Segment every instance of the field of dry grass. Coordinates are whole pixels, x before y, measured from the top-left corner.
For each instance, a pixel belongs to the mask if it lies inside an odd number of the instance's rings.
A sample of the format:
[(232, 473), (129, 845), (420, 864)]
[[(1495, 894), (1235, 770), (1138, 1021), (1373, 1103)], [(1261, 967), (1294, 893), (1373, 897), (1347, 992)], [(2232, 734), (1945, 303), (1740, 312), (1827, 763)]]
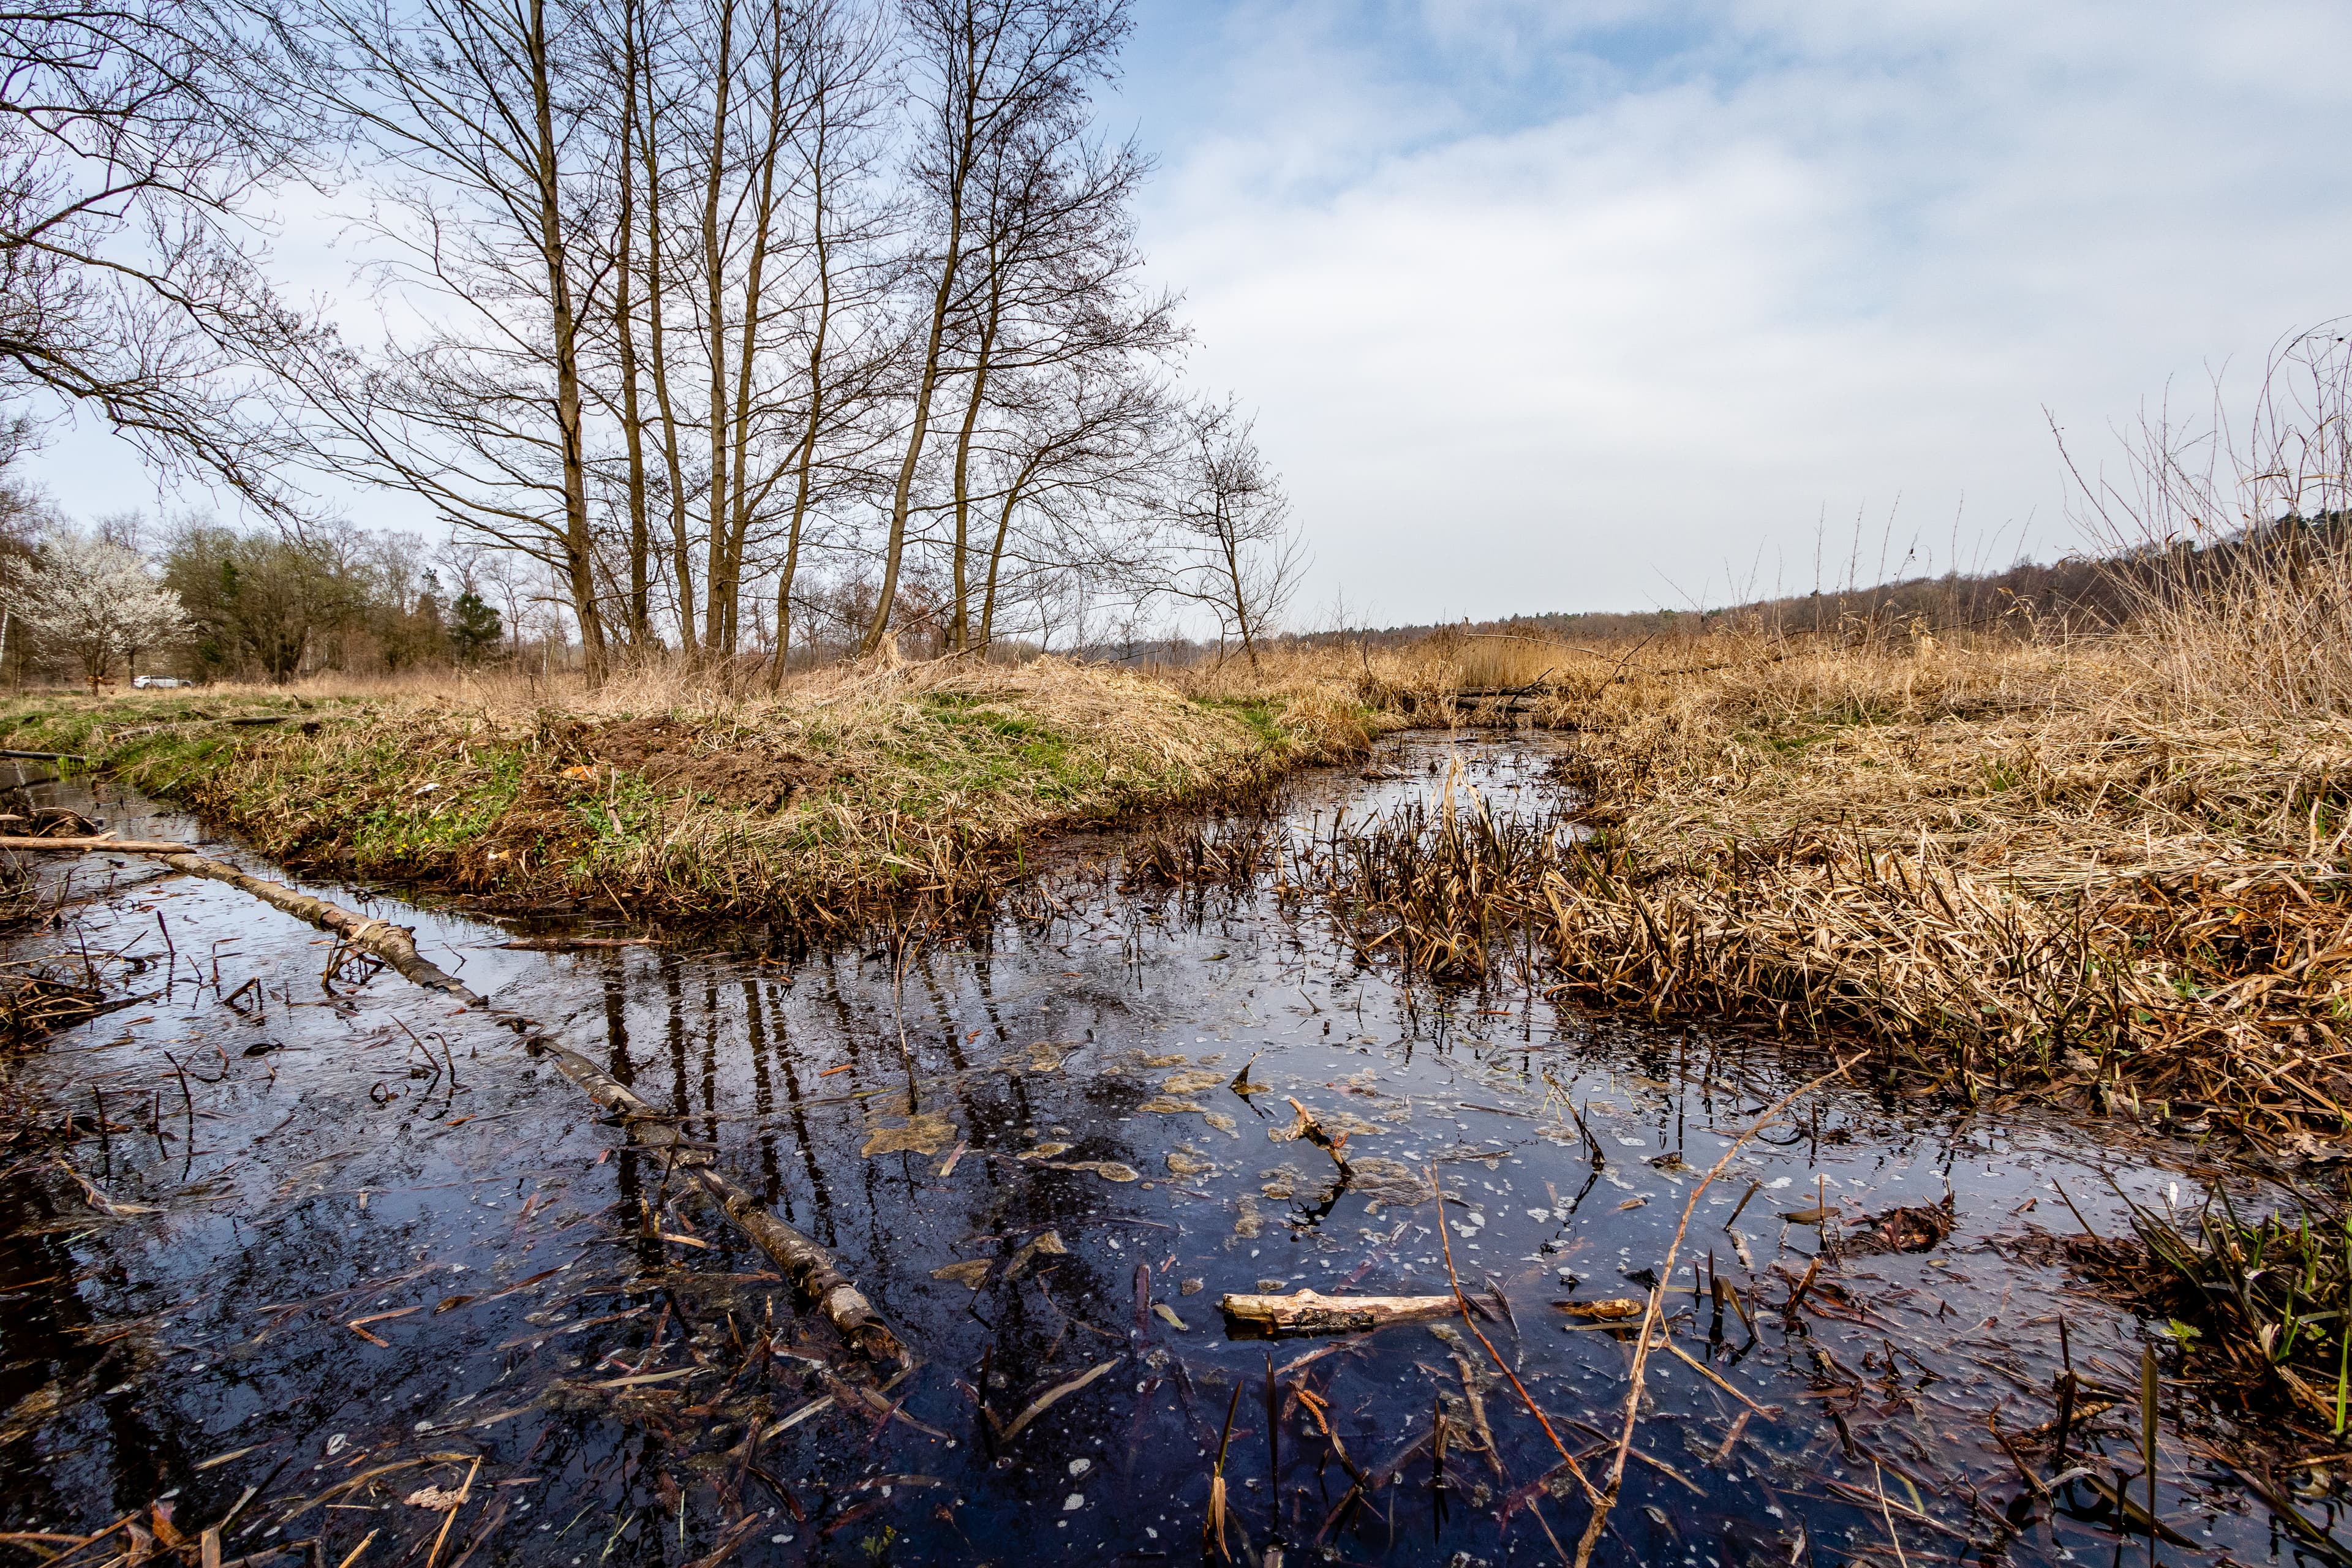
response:
[(665, 918), (755, 913), (816, 928), (852, 922), (907, 895), (982, 898), (1039, 838), (1055, 831), (1231, 797), (1307, 762), (1360, 754), (1384, 722), (1353, 701), (1322, 693), (1188, 696), (1144, 676), (1049, 660), (1009, 668), (957, 664), (858, 666), (802, 677), (779, 694), (725, 692), (668, 670), (617, 678), (594, 691), (511, 678), (361, 685), (21, 698), (0, 708), (8, 746), (79, 752), (136, 788), (194, 806), (272, 856), (360, 876), (414, 879), (512, 907), (583, 898)]
[(1563, 775), (1581, 792), (1581, 842), (1456, 817), (1377, 827), (1328, 869), (1336, 892), (1433, 971), (1479, 972), (1507, 963), (1532, 929), (1554, 994), (1662, 1015), (1749, 1017), (1788, 1033), (1857, 1032), (1881, 1042), (1892, 1065), (1964, 1088), (2072, 1085), (2103, 1105), (2193, 1128), (2213, 1110), (2287, 1136), (2352, 1128), (2352, 640), (2315, 624), (2347, 619), (2313, 593), (2314, 563), (2298, 584), (2252, 582), (2197, 605), (2154, 605), (2119, 633), (2053, 642), (2006, 631), (1956, 644), (1887, 627), (1786, 640), (1754, 630), (1634, 648), (1489, 638), (1424, 648), (1421, 669), (1369, 673), (1327, 650), (1323, 673), (1423, 712), (1453, 707), (1430, 692), (1538, 685), (1531, 718), (1569, 733)]

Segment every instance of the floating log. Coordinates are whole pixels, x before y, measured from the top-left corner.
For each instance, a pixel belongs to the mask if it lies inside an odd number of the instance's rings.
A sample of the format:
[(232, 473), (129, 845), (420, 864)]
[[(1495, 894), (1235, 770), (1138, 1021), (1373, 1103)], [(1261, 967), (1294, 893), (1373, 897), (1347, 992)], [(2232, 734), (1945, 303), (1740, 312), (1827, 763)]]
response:
[(1461, 1308), (1452, 1294), (1411, 1297), (1325, 1296), (1308, 1288), (1289, 1295), (1225, 1294), (1218, 1303), (1226, 1319), (1230, 1337), (1265, 1337), (1368, 1331), (1393, 1324), (1432, 1321), (1455, 1315)]
[(600, 1104), (625, 1119), (633, 1143), (668, 1154), (673, 1166), (716, 1198), (730, 1219), (776, 1262), (853, 1344), (871, 1359), (908, 1361), (908, 1353), (870, 1303), (817, 1244), (774, 1216), (756, 1196), (713, 1168), (708, 1149), (688, 1142), (669, 1118), (580, 1053), (543, 1039), (533, 1042), (534, 1054), (544, 1055)]
[(167, 841), (126, 840), (107, 837), (47, 837), (19, 836), (0, 837), (0, 849), (58, 852), (118, 852), (165, 856), (192, 854), (191, 846)]
[(368, 918), (198, 854), (172, 853), (158, 857), (175, 870), (224, 882), (333, 933), (383, 959), (411, 983), (448, 995), (520, 1032), (526, 1051), (551, 1058), (559, 1068), (600, 1104), (624, 1117), (633, 1144), (668, 1155), (671, 1165), (716, 1198), (730, 1221), (781, 1266), (800, 1290), (814, 1301), (848, 1342), (869, 1358), (907, 1363), (912, 1359), (870, 1303), (839, 1269), (826, 1250), (776, 1217), (751, 1193), (711, 1166), (709, 1148), (686, 1142), (671, 1120), (584, 1057), (548, 1038), (532, 1020), (504, 1011), (419, 953), (406, 927)]

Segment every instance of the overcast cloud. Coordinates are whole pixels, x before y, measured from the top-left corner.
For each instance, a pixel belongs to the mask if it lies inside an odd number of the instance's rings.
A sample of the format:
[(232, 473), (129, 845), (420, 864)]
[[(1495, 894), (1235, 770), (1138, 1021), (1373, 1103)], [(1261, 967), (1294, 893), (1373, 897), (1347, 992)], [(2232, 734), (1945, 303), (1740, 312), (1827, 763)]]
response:
[[(1661, 604), (1813, 584), (1817, 521), (1826, 515), (1835, 578), (1859, 512), (1872, 556), (1896, 499), (1895, 556), (1916, 539), (1942, 565), (1958, 524), (1963, 561), (2061, 552), (2074, 542), (2044, 405), (2087, 447), (2167, 388), (2200, 401), (2210, 370), (2242, 375), (2281, 333), (2352, 310), (2352, 173), (2344, 157), (2352, 10), (2339, 4), (1780, 3), (1643, 5), (1549, 0), (1141, 2), (1128, 79), (1107, 113), (1160, 157), (1142, 221), (1158, 278), (1186, 293), (1199, 336), (1191, 374), (1252, 402), (1318, 558), (1298, 619), (1318, 620), (1336, 592), (1372, 622)], [(155, 501), (122, 449), (84, 426), (37, 460), (41, 482), (78, 514)], [(362, 502), (361, 521), (415, 522)], [(328, 258), (292, 235), (306, 272)]]
[(1148, 5), (1123, 109), (1163, 158), (1144, 230), (1160, 276), (1186, 290), (1201, 339), (1193, 371), (1253, 400), (1317, 552), (1316, 605), (1343, 587), (1351, 609), (1378, 622), (1724, 599), (1727, 582), (1811, 588), (1819, 519), (1841, 558), (1863, 513), (1872, 558), (1899, 496), (1895, 556), (1915, 538), (1942, 563), (1958, 515), (1964, 558), (2071, 547), (2062, 476), (2042, 407), (2091, 447), (2167, 385), (2202, 400), (2210, 369), (2248, 369), (2281, 332), (2350, 310), (2346, 94), (2352, 10), (2326, 5), (1769, 4), (1674, 6), (1428, 0), (1427, 5)]

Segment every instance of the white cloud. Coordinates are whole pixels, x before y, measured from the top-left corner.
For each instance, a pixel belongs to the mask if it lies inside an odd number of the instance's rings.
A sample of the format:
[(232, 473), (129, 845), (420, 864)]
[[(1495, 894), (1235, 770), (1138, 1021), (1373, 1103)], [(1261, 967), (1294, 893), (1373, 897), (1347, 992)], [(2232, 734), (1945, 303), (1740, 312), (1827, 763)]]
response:
[[(1144, 226), (1160, 274), (1186, 289), (1202, 341), (1194, 372), (1261, 405), (1261, 436), (1287, 475), (1318, 555), (1318, 599), (1338, 584), (1379, 618), (1637, 605), (1722, 584), (1722, 568), (1786, 555), (1790, 586), (1811, 586), (1815, 519), (1869, 509), (1874, 535), (1896, 497), (1940, 560), (1964, 493), (1972, 533), (2038, 516), (2042, 547), (2064, 547), (2063, 490), (2042, 405), (2086, 436), (2229, 355), (2253, 357), (2279, 332), (2352, 307), (2338, 262), (2352, 234), (2335, 82), (2352, 54), (2352, 18), (2315, 6), (1744, 6), (1684, 17), (1649, 57), (1542, 23), (1567, 9), (1465, 1), (1431, 5), (1420, 58), (1409, 27), (1371, 48), (1325, 6), (1250, 11), (1225, 33), (1231, 89), (1168, 155)], [(1588, 56), (1520, 65), (1553, 99), (1462, 97), (1491, 78), (1457, 57), (1488, 38)]]

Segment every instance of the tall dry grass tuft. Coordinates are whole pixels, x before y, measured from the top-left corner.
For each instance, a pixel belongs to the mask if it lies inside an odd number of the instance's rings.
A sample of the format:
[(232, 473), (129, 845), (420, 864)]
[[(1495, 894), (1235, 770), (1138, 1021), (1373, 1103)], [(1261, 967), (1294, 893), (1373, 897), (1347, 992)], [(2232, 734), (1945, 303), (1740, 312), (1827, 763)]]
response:
[(2188, 419), (2160, 408), (2134, 429), (2116, 471), (2085, 472), (2077, 463), (2078, 523), (2109, 560), (2129, 611), (2116, 640), (2137, 666), (2151, 697), (2174, 712), (2262, 721), (2352, 717), (2352, 349), (2339, 321), (2276, 343), (2243, 417), (2233, 419), (2218, 384), (2208, 411)]

